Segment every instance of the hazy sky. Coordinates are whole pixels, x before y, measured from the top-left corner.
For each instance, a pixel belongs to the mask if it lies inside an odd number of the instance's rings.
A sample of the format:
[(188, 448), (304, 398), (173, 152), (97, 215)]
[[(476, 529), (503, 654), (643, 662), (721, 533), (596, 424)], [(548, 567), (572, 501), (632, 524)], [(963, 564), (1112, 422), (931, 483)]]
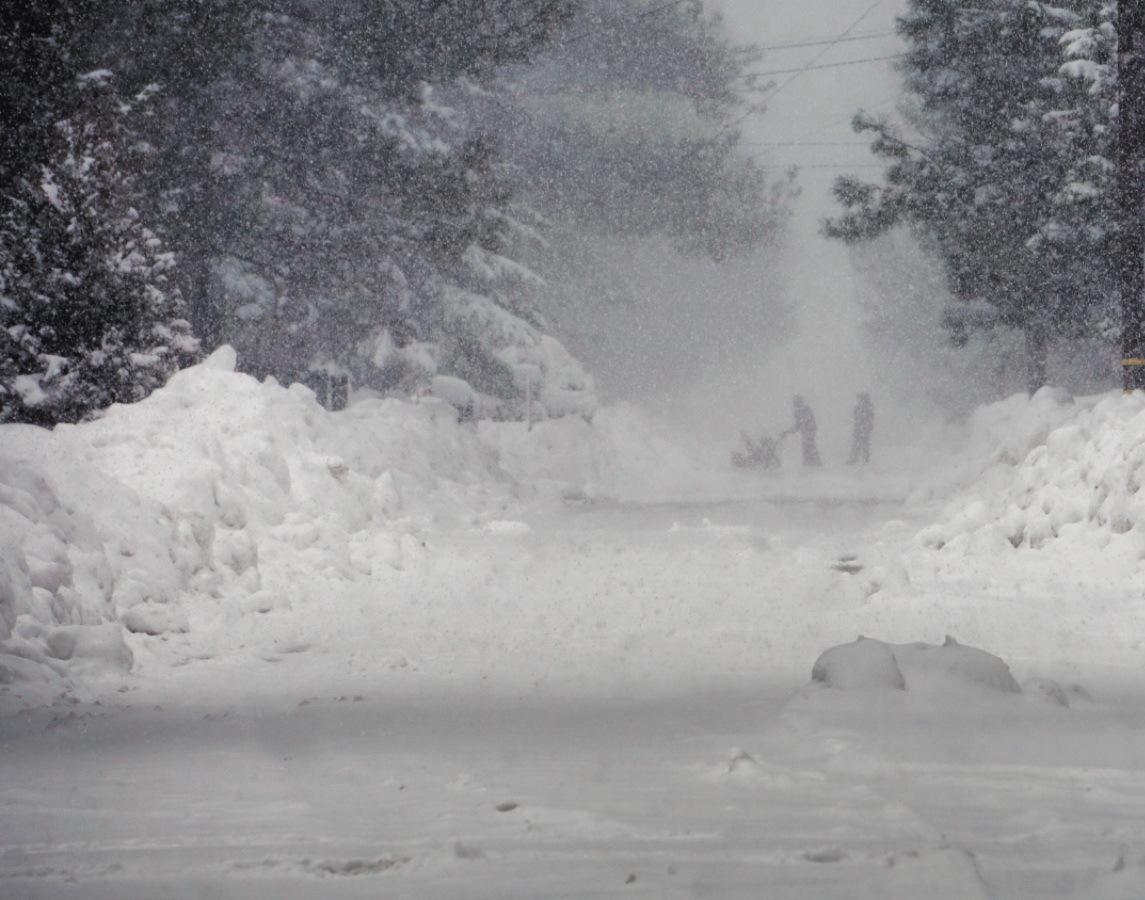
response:
[[(854, 113), (861, 108), (876, 112), (891, 112), (900, 94), (898, 75), (892, 70), (893, 60), (878, 59), (900, 53), (903, 45), (893, 33), (893, 19), (903, 6), (902, 0), (721, 0), (710, 7), (723, 12), (729, 33), (737, 41), (769, 48), (759, 67), (761, 71), (782, 73), (773, 76), (776, 86), (768, 102), (768, 111), (744, 123), (745, 139), (765, 162), (781, 167), (799, 164), (805, 191), (802, 206), (806, 213), (819, 217), (831, 211), (827, 188), (831, 179), (845, 171), (863, 172), (875, 164), (867, 149), (868, 142), (849, 128)], [(848, 32), (834, 47), (819, 43), (831, 41)], [(816, 46), (788, 47), (777, 46), (816, 42)], [(861, 60), (875, 60), (851, 65), (838, 65)], [(795, 72), (805, 66), (825, 67)]]

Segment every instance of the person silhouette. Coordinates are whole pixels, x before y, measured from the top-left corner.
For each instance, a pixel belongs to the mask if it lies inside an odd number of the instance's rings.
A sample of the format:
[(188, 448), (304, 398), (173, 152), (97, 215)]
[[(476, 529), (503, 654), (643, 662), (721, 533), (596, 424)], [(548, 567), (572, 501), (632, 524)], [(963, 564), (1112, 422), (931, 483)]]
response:
[(812, 410), (801, 395), (797, 395), (793, 398), (794, 426), (786, 434), (797, 432), (801, 435), (802, 445), (802, 462), (805, 467), (818, 467), (822, 465), (816, 442), (817, 424)]
[(869, 393), (858, 393), (858, 398), (854, 411), (853, 440), (849, 464), (870, 464), (870, 442), (873, 429), (874, 409)]

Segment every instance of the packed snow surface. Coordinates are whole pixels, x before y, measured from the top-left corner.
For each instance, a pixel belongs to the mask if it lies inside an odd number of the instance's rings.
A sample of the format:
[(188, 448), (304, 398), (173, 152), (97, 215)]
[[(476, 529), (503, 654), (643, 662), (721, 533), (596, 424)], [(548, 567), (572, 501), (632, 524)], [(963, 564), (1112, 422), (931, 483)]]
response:
[(7, 897), (665, 897), (1145, 897), (1145, 692), (1142, 681), (1145, 400), (1133, 395), (1073, 399), (1051, 389), (980, 408), (965, 425), (875, 436), (873, 466), (856, 468), (828, 458), (822, 471), (734, 469), (729, 451), (687, 441), (638, 409), (621, 405), (533, 422), (461, 421), (451, 402), (358, 396), (344, 412), (326, 412), (308, 391), (238, 375), (226, 347), (146, 400), (77, 426), (0, 429), (0, 896)]

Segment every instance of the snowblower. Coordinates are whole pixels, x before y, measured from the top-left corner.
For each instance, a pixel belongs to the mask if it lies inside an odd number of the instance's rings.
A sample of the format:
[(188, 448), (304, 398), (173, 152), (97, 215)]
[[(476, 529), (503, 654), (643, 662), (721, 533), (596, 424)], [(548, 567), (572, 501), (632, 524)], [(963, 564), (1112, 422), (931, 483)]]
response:
[(780, 467), (781, 461), (778, 451), (779, 445), (784, 435), (777, 439), (766, 435), (761, 435), (758, 439), (754, 439), (745, 432), (741, 432), (741, 437), (747, 452), (733, 451), (731, 457), (732, 465), (738, 468), (753, 469), (759, 468), (772, 469)]

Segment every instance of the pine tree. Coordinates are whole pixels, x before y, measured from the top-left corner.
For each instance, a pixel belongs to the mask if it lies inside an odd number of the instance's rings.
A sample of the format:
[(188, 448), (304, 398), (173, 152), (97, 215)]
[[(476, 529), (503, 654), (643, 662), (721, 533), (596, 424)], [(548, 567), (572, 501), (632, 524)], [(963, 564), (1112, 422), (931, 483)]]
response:
[(0, 200), (0, 420), (46, 425), (76, 421), (112, 403), (138, 401), (164, 382), (171, 373), (194, 358), (198, 347), (181, 315), (181, 298), (170, 280), (175, 259), (139, 218), (134, 187), (123, 160), (128, 134), (125, 121), (132, 107), (118, 102), (106, 84), (110, 73), (96, 72), (81, 78), (75, 116), (57, 123), (55, 145), (48, 158), (21, 178), (10, 195)]
[[(70, 59), (111, 70), (127, 94), (157, 82), (163, 88), (136, 125), (150, 165), (130, 167), (140, 217), (180, 260), (176, 271), (195, 329), (207, 347), (233, 343), (246, 370), (292, 378), (310, 368), (350, 369), (358, 383), (380, 389), (421, 387), (436, 375), (454, 376), (510, 408), (532, 395), (572, 407), (590, 379), (545, 332), (539, 301), (553, 291), (536, 271), (575, 224), (608, 236), (668, 235), (681, 250), (718, 257), (750, 247), (773, 232), (782, 215), (782, 194), (736, 152), (749, 55), (728, 46), (697, 0), (672, 5), (661, 18), (642, 0), (626, 0), (619, 12), (595, 0), (334, 0), (318, 7), (307, 0), (276, 0), (239, 4), (223, 0), (109, 0), (93, 19), (90, 0), (71, 0), (85, 11), (85, 30), (62, 29)], [(560, 144), (538, 156), (519, 153), (528, 113), (519, 77), (566, 27), (574, 10), (608, 19), (608, 34), (593, 39), (594, 53), (611, 73), (596, 99), (620, 91), (636, 99), (644, 123), (667, 103), (672, 128), (624, 131), (605, 141), (581, 124), (544, 136)], [(562, 177), (577, 202), (566, 209), (545, 186)], [(571, 46), (557, 55), (565, 66), (579, 51)], [(588, 172), (618, 189), (603, 194)]]
[[(529, 311), (502, 285), (532, 277), (500, 254), (511, 223), (512, 174), (502, 160), (499, 110), (504, 99), (488, 73), (504, 61), (521, 61), (568, 5), (546, 0), (506, 0), (492, 4), (358, 3), (348, 0), (316, 17), (305, 4), (247, 22), (245, 42), (260, 64), (212, 95), (230, 110), (202, 149), (209, 158), (192, 189), (177, 196), (174, 234), (209, 235), (210, 308), (219, 336), (239, 348), (241, 365), (249, 371), (289, 377), (313, 367), (350, 368), (359, 383), (381, 388), (409, 386), (438, 372), (463, 377), (504, 400), (523, 392), (498, 354), (506, 349), (504, 334), (485, 334), (471, 310), (488, 302), (513, 318)], [(379, 343), (405, 352), (378, 356)]]
[(754, 47), (733, 45), (723, 33), (721, 17), (708, 15), (699, 0), (670, 4), (640, 0), (583, 0), (575, 16), (531, 67), (517, 73), (513, 81), (518, 103), (518, 123), (511, 143), (515, 161), (526, 174), (525, 196), (553, 225), (569, 231), (596, 233), (612, 240), (666, 236), (681, 253), (720, 260), (750, 251), (777, 233), (793, 192), (790, 177), (772, 182), (741, 149), (739, 125), (762, 103), (763, 87), (749, 69), (762, 55)]
[[(978, 315), (975, 321), (1014, 327), (1025, 333), (1029, 350), (1031, 390), (1045, 383), (1045, 353), (1049, 340), (1107, 332), (1113, 292), (1107, 265), (1101, 263), (1111, 237), (1105, 163), (1109, 156), (1109, 105), (1079, 86), (1066, 54), (1062, 40), (1097, 14), (1098, 3), (1082, 0), (1056, 7), (1019, 0), (991, 0), (968, 7), (955, 0), (913, 0), (896, 27), (908, 43), (902, 69), (908, 92), (907, 130), (861, 113), (855, 120), (856, 131), (874, 133), (873, 152), (889, 161), (883, 186), (842, 177), (834, 188), (844, 214), (824, 225), (828, 235), (850, 241), (871, 239), (902, 223), (912, 226), (927, 249), (942, 259), (951, 291), (959, 300), (986, 306), (991, 315)], [(948, 321), (960, 331), (970, 319), (953, 313)]]
[(85, 13), (90, 4), (87, 0), (23, 0), (19, 3), (0, 4), (0, 193), (6, 193), (33, 166), (42, 162), (55, 140), (53, 124), (73, 114), (78, 97), (73, 81), (83, 65), (78, 62), (74, 37), (87, 25)]

